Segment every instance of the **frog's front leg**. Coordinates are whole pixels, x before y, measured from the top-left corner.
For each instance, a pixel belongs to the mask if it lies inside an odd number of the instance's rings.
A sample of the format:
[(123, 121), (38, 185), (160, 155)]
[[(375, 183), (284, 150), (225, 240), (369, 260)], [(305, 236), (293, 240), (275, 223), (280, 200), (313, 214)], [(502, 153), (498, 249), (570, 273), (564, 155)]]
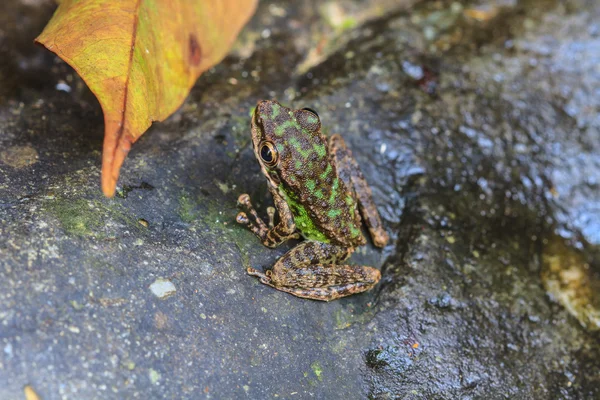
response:
[[(241, 224), (247, 225), (252, 232), (262, 241), (263, 245), (273, 248), (288, 240), (299, 238), (291, 211), (288, 205), (276, 190), (271, 190), (276, 208), (279, 214), (279, 224), (273, 225), (274, 215), (274, 211), (268, 210), (269, 221), (268, 225), (259, 217), (251, 202), (248, 194), (242, 194), (238, 199), (238, 204), (247, 212), (241, 212), (236, 216), (236, 221)], [(245, 213), (249, 214), (251, 218)]]
[(331, 156), (336, 166), (341, 179), (343, 180), (347, 187), (352, 189), (358, 201), (361, 214), (369, 230), (371, 238), (376, 246), (383, 247), (388, 243), (389, 237), (387, 233), (384, 229), (378, 212), (372, 197), (372, 192), (350, 150), (347, 148), (343, 139), (340, 135), (336, 134), (329, 139), (329, 148)]
[(263, 273), (248, 267), (249, 274), (260, 278), (261, 282), (277, 289), (294, 295), (298, 297), (324, 301), (328, 301), (369, 290), (380, 280), (380, 273), (377, 269), (366, 266), (339, 265), (349, 257), (354, 249), (313, 241), (306, 241), (292, 249), (278, 260), (272, 269)]

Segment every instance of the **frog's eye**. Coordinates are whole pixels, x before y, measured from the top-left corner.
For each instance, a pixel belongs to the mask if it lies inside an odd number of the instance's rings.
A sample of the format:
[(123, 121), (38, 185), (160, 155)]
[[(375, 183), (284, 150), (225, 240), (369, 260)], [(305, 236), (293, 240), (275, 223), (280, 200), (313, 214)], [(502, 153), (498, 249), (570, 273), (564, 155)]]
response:
[(260, 148), (260, 156), (264, 163), (268, 166), (273, 166), (277, 163), (278, 159), (278, 153), (274, 146), (271, 142), (264, 142)]
[(317, 112), (310, 108), (304, 108), (301, 110), (307, 111), (313, 114), (317, 118), (319, 118), (319, 116)]
[(304, 108), (296, 112), (296, 118), (300, 125), (305, 129), (312, 132), (319, 132), (321, 125), (320, 120), (318, 114), (313, 110), (309, 108)]

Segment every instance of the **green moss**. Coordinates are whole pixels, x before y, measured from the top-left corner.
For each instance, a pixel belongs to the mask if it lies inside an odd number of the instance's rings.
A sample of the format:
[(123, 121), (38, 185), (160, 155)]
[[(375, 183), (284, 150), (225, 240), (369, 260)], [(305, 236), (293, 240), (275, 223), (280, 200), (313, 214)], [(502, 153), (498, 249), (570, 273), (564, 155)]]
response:
[(343, 356), (348, 350), (349, 345), (345, 337), (346, 336), (341, 336), (338, 341), (334, 341), (332, 345), (331, 344), (331, 349), (335, 354), (339, 354)]
[(190, 198), (190, 196), (184, 193), (179, 197), (178, 202), (179, 203), (178, 214), (182, 221), (186, 223), (190, 223), (199, 218), (201, 213), (196, 209), (197, 204)]
[(235, 221), (235, 217), (238, 211), (234, 200), (229, 204), (224, 204), (210, 197), (202, 196), (195, 198), (184, 192), (179, 196), (179, 206), (178, 213), (180, 217), (184, 222), (205, 227), (219, 240), (235, 243), (242, 258), (242, 264), (246, 267), (250, 266), (247, 252), (243, 248), (249, 244), (256, 245), (260, 244), (251, 232), (244, 226), (239, 225)]
[(104, 225), (103, 214), (96, 209), (94, 202), (83, 199), (70, 200), (68, 199), (58, 199), (54, 202), (48, 204), (52, 205), (49, 210), (59, 221), (64, 231), (69, 235), (88, 237), (95, 237), (106, 236), (102, 231)]
[(161, 379), (161, 373), (151, 368), (148, 373), (150, 380), (153, 385), (156, 385)]
[(209, 198), (204, 197), (199, 200), (205, 208), (205, 209), (201, 216), (201, 220), (208, 226), (213, 229), (224, 231), (224, 228), (228, 225), (234, 224), (234, 221), (237, 210), (234, 202), (225, 205), (220, 202), (209, 197)]
[(338, 330), (342, 330), (347, 328), (351, 326), (354, 321), (353, 320), (352, 316), (346, 312), (342, 309), (340, 309), (335, 312), (334, 317), (335, 315), (335, 329)]
[(363, 325), (371, 321), (374, 315), (374, 309), (366, 305), (359, 306), (358, 305), (346, 308), (342, 308), (338, 310), (334, 313), (335, 321), (335, 330), (342, 330), (346, 329), (355, 324), (359, 324)]
[(319, 361), (316, 361), (311, 364), (311, 368), (313, 372), (319, 381), (321, 381), (323, 380), (322, 373), (323, 371), (321, 366), (320, 365)]
[(107, 221), (114, 221), (120, 224), (127, 225), (131, 230), (138, 231), (142, 231), (141, 226), (137, 221), (137, 219), (124, 213), (117, 205), (111, 204), (115, 201), (107, 199), (103, 201), (96, 200), (59, 198), (51, 202), (46, 203), (46, 210), (52, 215), (57, 218), (66, 234), (68, 235), (82, 237), (105, 238), (111, 235), (107, 231)]

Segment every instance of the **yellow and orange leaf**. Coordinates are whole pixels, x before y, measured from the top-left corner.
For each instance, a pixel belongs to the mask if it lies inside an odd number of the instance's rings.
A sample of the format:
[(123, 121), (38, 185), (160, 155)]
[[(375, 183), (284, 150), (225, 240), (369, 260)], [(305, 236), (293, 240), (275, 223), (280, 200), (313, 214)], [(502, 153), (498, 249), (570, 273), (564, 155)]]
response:
[(98, 99), (103, 110), (105, 123), (105, 135), (102, 162), (102, 189), (106, 196), (114, 195), (120, 168), (132, 144), (146, 131), (153, 121), (162, 121), (174, 112), (182, 103), (200, 74), (223, 59), (238, 34), (255, 10), (257, 0), (61, 0), (55, 14), (36, 41), (55, 53), (75, 69)]

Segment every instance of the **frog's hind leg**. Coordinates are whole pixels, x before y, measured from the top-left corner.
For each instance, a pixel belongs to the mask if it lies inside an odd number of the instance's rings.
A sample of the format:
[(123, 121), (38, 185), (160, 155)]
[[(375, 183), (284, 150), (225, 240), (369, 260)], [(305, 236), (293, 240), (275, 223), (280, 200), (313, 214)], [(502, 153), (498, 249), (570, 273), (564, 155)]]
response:
[(259, 277), (261, 282), (282, 291), (301, 297), (317, 300), (328, 301), (369, 290), (380, 280), (380, 272), (374, 268), (366, 266), (338, 265), (350, 256), (352, 249), (318, 242), (309, 241), (300, 244), (281, 257), (274, 266), (272, 270), (262, 273), (252, 268), (247, 269), (249, 274)]
[(372, 288), (374, 284), (359, 282), (351, 284), (334, 286), (323, 288), (308, 288), (310, 289), (276, 286), (269, 282), (265, 282), (261, 278), (261, 282), (281, 291), (292, 294), (297, 297), (328, 302), (334, 300), (354, 294), (366, 291)]
[(334, 163), (335, 163), (340, 177), (347, 187), (353, 190), (358, 201), (360, 211), (368, 228), (374, 244), (379, 247), (383, 247), (389, 242), (389, 237), (384, 229), (378, 212), (372, 197), (372, 192), (351, 152), (347, 147), (343, 139), (340, 135), (336, 134), (329, 139), (329, 150)]

